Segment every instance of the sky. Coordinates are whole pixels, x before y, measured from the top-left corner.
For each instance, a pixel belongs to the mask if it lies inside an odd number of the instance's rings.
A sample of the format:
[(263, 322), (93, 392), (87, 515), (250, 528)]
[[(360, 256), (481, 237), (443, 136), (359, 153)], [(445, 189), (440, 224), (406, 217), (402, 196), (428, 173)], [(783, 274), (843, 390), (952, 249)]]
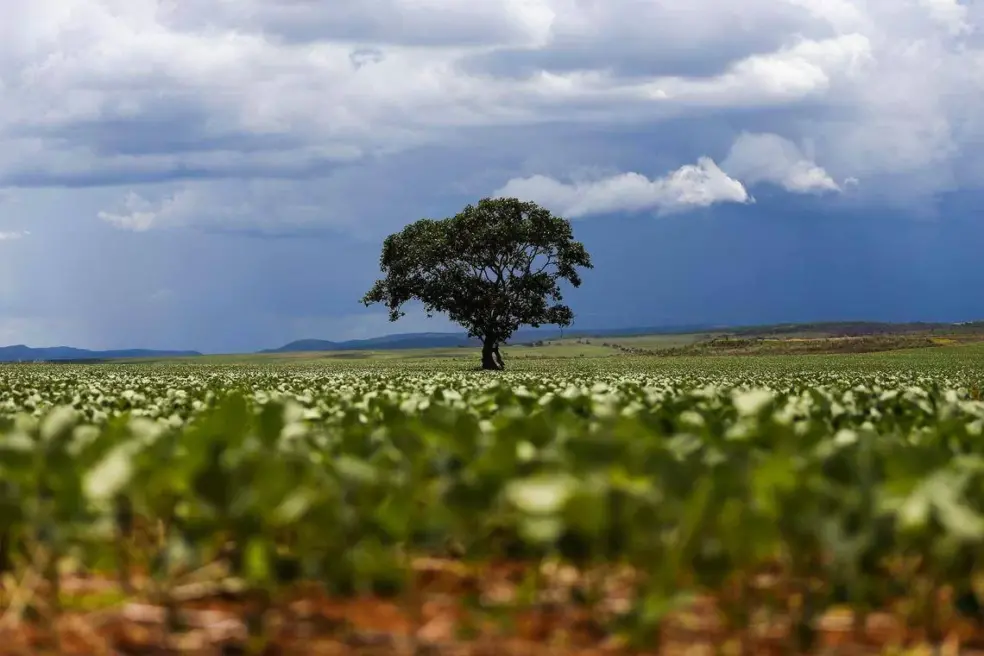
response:
[(383, 308), (364, 308), (358, 301), (378, 275), (379, 250), (385, 236), (420, 218), (443, 218), (486, 196), (512, 196), (534, 201), (569, 219), (596, 263), (581, 288), (566, 295), (581, 328), (857, 319), (959, 321), (984, 318), (984, 0), (166, 0), (33, 0), (5, 3), (0, 29), (0, 344), (67, 345), (95, 349), (145, 347), (233, 352), (275, 347), (297, 338), (350, 339), (399, 332), (454, 329), (444, 318), (428, 320), (418, 311), (391, 325)]

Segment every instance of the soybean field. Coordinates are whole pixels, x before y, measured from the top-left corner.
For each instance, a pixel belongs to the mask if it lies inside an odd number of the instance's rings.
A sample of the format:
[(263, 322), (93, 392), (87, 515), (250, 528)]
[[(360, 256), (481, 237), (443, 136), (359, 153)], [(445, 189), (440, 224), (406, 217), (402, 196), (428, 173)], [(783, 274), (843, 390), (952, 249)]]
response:
[(0, 368), (0, 654), (99, 654), (658, 654), (685, 653), (895, 653), (922, 647), (966, 654), (984, 646), (984, 347), (972, 345), (884, 353), (823, 356), (533, 358), (511, 363), (508, 372), (473, 372), (473, 358), (314, 359), (77, 364), (9, 364)]

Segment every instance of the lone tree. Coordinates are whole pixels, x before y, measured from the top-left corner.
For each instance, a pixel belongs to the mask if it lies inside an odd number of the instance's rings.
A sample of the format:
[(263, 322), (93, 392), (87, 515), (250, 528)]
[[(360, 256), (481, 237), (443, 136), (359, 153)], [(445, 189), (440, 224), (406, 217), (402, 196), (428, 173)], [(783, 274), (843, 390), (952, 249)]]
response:
[(511, 198), (484, 198), (475, 206), (469, 205), (456, 216), (440, 220), (422, 219), (385, 238), (379, 265), (385, 277), (377, 281), (361, 301), (367, 306), (382, 302), (388, 307), (390, 321), (395, 321), (405, 314), (402, 310), (405, 303), (415, 299), (422, 303), (428, 316), (440, 311), (468, 330), (468, 335), (482, 340), (482, 369), (497, 370), (505, 368), (498, 348), (522, 325), (547, 325), (570, 326), (574, 316), (571, 309), (563, 304), (559, 281), (564, 280), (575, 288), (582, 284), (577, 267), (593, 268), (584, 246), (573, 239), (570, 222), (533, 203)]

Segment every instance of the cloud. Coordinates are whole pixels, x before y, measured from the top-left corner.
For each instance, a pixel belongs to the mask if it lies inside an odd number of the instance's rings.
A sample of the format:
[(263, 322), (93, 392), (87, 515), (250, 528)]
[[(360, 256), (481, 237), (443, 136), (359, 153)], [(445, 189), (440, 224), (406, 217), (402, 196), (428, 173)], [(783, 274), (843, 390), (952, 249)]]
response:
[[(511, 179), (493, 195), (533, 200), (572, 218), (620, 212), (634, 212), (653, 210), (662, 215), (711, 206), (718, 203), (748, 203), (753, 201), (745, 186), (769, 182), (791, 193), (816, 193), (841, 191), (841, 186), (794, 143), (775, 134), (745, 132), (738, 136), (720, 167), (709, 157), (699, 157), (697, 164), (684, 166), (663, 177), (651, 180), (641, 174), (632, 172), (565, 183), (543, 174)], [(844, 186), (854, 188), (859, 184), (855, 178), (848, 178)]]
[(648, 92), (653, 99), (677, 102), (685, 105), (721, 105), (730, 107), (764, 105), (800, 100), (829, 90), (839, 81), (856, 79), (871, 60), (871, 44), (866, 36), (854, 33), (820, 41), (804, 39), (793, 45), (768, 54), (757, 54), (738, 61), (721, 74), (707, 78), (670, 78), (653, 80), (648, 86)]
[(286, 0), (236, 0), (211, 3), (207, 11), (203, 11), (202, 4), (178, 2), (170, 3), (163, 20), (175, 29), (187, 30), (200, 27), (203, 18), (249, 33), (261, 30), (289, 43), (315, 43), (328, 40), (355, 43), (371, 42), (387, 45), (440, 46), (485, 46), (507, 44), (534, 44), (542, 42), (548, 35), (556, 16), (557, 3), (546, 0), (484, 0), (478, 3), (452, 0), (305, 0), (301, 2)]
[(811, 15), (827, 23), (837, 31), (843, 33), (869, 29), (871, 25), (869, 18), (859, 5), (851, 0), (784, 0), (787, 4), (805, 9)]
[[(357, 212), (347, 210), (343, 202), (345, 195), (353, 192), (350, 175), (336, 178), (326, 177), (314, 181), (304, 178), (298, 180), (280, 179), (236, 179), (187, 181), (169, 185), (149, 184), (139, 185), (118, 196), (114, 202), (96, 213), (99, 219), (117, 228), (137, 232), (194, 227), (209, 231), (246, 233), (270, 236), (294, 234), (322, 230), (329, 226), (342, 227), (357, 231)], [(386, 184), (379, 184), (378, 189), (386, 189)], [(357, 200), (364, 202), (361, 191)]]
[(567, 217), (575, 218), (593, 215), (654, 210), (660, 214), (667, 214), (724, 202), (747, 203), (751, 200), (743, 184), (725, 174), (710, 158), (700, 158), (696, 165), (687, 165), (663, 177), (651, 180), (638, 173), (625, 173), (602, 179), (579, 182), (564, 183), (542, 175), (510, 180), (493, 195), (497, 196), (516, 197), (537, 202)]
[[(0, 68), (5, 104), (0, 110), (0, 182), (18, 186), (126, 185), (210, 178), (269, 179), (324, 175), (327, 170), (430, 144), (453, 142), (458, 131), (573, 121), (604, 127), (629, 120), (641, 128), (690, 113), (843, 101), (863, 86), (886, 54), (872, 16), (844, 0), (829, 9), (814, 0), (752, 0), (730, 10), (714, 0), (698, 0), (688, 12), (673, 11), (663, 2), (539, 0), (464, 3), (457, 0), (408, 0), (273, 2), (256, 0), (183, 3), (152, 0), (41, 0), (16, 6), (0, 34)], [(522, 75), (502, 75), (475, 62), (511, 56)]]
[[(100, 210), (105, 223), (134, 231), (169, 226), (275, 231), (273, 225), (360, 230), (386, 222), (383, 197), (349, 198), (334, 190), (335, 180), (414, 176), (415, 164), (395, 172), (385, 163), (398, 155), (438, 148), (454, 152), (462, 176), (477, 177), (491, 165), (483, 157), (505, 133), (538, 130), (546, 148), (559, 149), (566, 127), (576, 125), (583, 131), (653, 133), (713, 119), (737, 132), (782, 134), (795, 143), (810, 142), (828, 172), (865, 181), (860, 193), (899, 188), (927, 193), (980, 183), (980, 155), (960, 146), (984, 138), (984, 51), (971, 29), (983, 19), (980, 5), (941, 0), (751, 0), (731, 7), (714, 0), (693, 0), (683, 12), (662, 1), (490, 0), (478, 3), (455, 0), (209, 0), (195, 3), (149, 0), (39, 0), (14, 4), (0, 29), (0, 186), (45, 189), (116, 188), (117, 202)], [(735, 136), (721, 129), (717, 142), (634, 165), (612, 160), (605, 165), (618, 170), (649, 170), (726, 149)], [(809, 186), (828, 184), (831, 178), (807, 167), (796, 175)], [(416, 195), (444, 196), (436, 179)], [(385, 183), (393, 200), (406, 196), (395, 179)], [(511, 178), (523, 166), (508, 161)], [(763, 130), (764, 115), (777, 122)]]
[(718, 0), (689, 0), (686, 11), (677, 10), (666, 2), (640, 2), (633, 0), (609, 0), (605, 2), (551, 2), (554, 14), (546, 43), (517, 47), (504, 44), (465, 56), (463, 63), (466, 70), (514, 78), (533, 77), (542, 71), (558, 74), (575, 71), (606, 70), (621, 78), (665, 76), (703, 77), (719, 74), (735, 61), (756, 54), (767, 54), (783, 47), (791, 34), (801, 34), (808, 38), (823, 38), (830, 31), (794, 6), (767, 0), (746, 0), (739, 4), (723, 4)]
[(22, 239), (24, 237), (30, 235), (30, 231), (0, 231), (0, 241), (9, 241)]
[(727, 157), (722, 163), (722, 168), (731, 175), (750, 185), (761, 183), (772, 183), (790, 192), (801, 193), (840, 191), (840, 187), (828, 173), (809, 158), (794, 143), (775, 134), (764, 134), (742, 133), (734, 143)]
[[(558, 149), (572, 124), (584, 131), (656, 133), (711, 119), (748, 133), (776, 132), (796, 143), (810, 142), (828, 172), (865, 181), (861, 193), (900, 188), (926, 193), (981, 183), (979, 155), (960, 146), (984, 138), (984, 51), (970, 30), (984, 18), (980, 6), (946, 0), (750, 0), (732, 8), (714, 0), (693, 0), (685, 13), (659, 1), (491, 0), (477, 4), (451, 0), (353, 0), (160, 2), (153, 0), (38, 0), (14, 5), (0, 32), (0, 78), (5, 101), (0, 110), (0, 186), (47, 189), (118, 188), (116, 201), (98, 214), (111, 225), (136, 231), (179, 226), (271, 231), (274, 224), (358, 230), (383, 219), (384, 197), (349, 198), (335, 189), (335, 180), (377, 180), (403, 201), (400, 182), (381, 179), (413, 175), (414, 163), (396, 172), (385, 163), (400, 154), (440, 148), (454, 152), (461, 174), (475, 178), (490, 164), (482, 157), (506, 134), (538, 130), (545, 148)], [(716, 142), (647, 163), (606, 162), (615, 170), (649, 170), (724, 150), (735, 137), (722, 131)], [(792, 185), (823, 186), (835, 178), (803, 165)], [(437, 179), (416, 194), (442, 196)], [(778, 122), (763, 130), (762, 116)]]
[(968, 9), (957, 0), (920, 0), (920, 4), (926, 9), (932, 19), (947, 30), (951, 35), (962, 35), (973, 30), (972, 26), (968, 22)]
[(187, 217), (194, 207), (194, 194), (183, 192), (162, 199), (156, 202), (151, 201), (134, 192), (130, 192), (124, 198), (119, 208), (113, 211), (102, 211), (98, 213), (99, 218), (119, 228), (141, 232), (169, 223), (180, 222), (183, 218)]

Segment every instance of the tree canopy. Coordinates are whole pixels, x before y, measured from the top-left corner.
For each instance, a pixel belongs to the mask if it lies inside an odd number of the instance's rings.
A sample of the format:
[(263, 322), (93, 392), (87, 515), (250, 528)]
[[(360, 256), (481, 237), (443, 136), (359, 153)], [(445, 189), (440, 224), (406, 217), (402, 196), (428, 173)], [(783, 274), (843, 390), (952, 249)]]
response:
[(439, 220), (422, 218), (384, 240), (379, 264), (384, 275), (361, 300), (366, 306), (382, 302), (388, 307), (391, 322), (404, 316), (403, 305), (414, 300), (421, 302), (428, 316), (443, 312), (467, 330), (469, 336), (481, 339), (483, 346), (483, 369), (500, 369), (504, 366), (497, 346), (510, 338), (520, 326), (570, 325), (575, 317), (571, 308), (564, 304), (560, 284), (562, 280), (576, 288), (582, 283), (577, 268), (593, 268), (583, 244), (574, 240), (570, 222), (533, 203), (511, 198), (485, 198), (452, 217)]

